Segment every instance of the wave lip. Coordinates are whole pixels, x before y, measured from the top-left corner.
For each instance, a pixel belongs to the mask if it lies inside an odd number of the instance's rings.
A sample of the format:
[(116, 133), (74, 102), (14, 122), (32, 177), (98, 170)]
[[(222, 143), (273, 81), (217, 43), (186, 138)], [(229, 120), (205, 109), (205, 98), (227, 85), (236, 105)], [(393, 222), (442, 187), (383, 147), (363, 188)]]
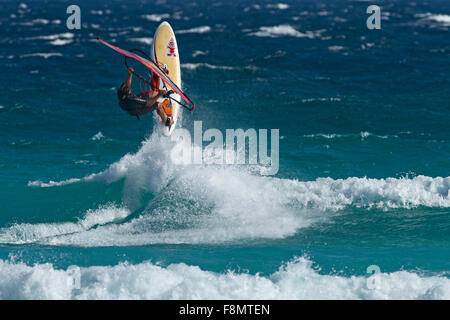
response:
[(57, 46), (61, 46), (69, 44), (73, 42), (73, 40), (69, 39), (57, 39), (55, 40), (50, 42), (51, 45)]
[(450, 25), (450, 15), (438, 14), (434, 15), (431, 15), (427, 17), (427, 19), (442, 23), (446, 25)]
[(148, 14), (141, 16), (145, 19), (152, 22), (159, 22), (163, 20), (163, 19), (167, 19), (170, 18), (170, 14), (165, 13), (163, 14)]
[(195, 70), (199, 68), (204, 67), (210, 69), (228, 70), (232, 70), (237, 69), (236, 67), (228, 66), (214, 65), (207, 63), (184, 63), (180, 65), (182, 66), (180, 67), (190, 70)]
[(433, 23), (434, 23), (441, 26), (448, 27), (450, 26), (450, 15), (444, 14), (440, 14), (427, 13), (423, 14), (419, 14), (415, 15), (416, 17), (421, 18), (420, 22)]
[(49, 40), (66, 39), (71, 39), (75, 36), (73, 35), (75, 34), (68, 32), (65, 33), (39, 36), (26, 38), (26, 40)]
[(333, 52), (345, 50), (346, 48), (342, 46), (334, 45), (336, 46), (330, 46), (329, 45), (328, 50)]
[(194, 58), (198, 56), (207, 55), (208, 53), (208, 51), (203, 51), (197, 50), (192, 54), (192, 58), (193, 56)]
[(0, 260), (0, 299), (136, 299), (200, 299), (204, 300), (217, 299), (239, 299), (248, 300), (271, 299), (303, 299), (450, 299), (450, 279), (443, 276), (424, 276), (417, 273), (402, 271), (387, 273), (380, 273), (369, 278), (362, 276), (347, 277), (336, 275), (323, 275), (313, 268), (313, 262), (304, 257), (294, 259), (269, 276), (263, 276), (231, 271), (220, 273), (203, 270), (197, 266), (192, 266), (181, 263), (163, 267), (147, 261), (136, 265), (123, 263), (113, 266), (95, 266), (78, 268), (78, 273), (57, 269), (51, 263), (29, 266), (23, 263)]
[[(39, 242), (50, 245), (63, 246), (67, 245), (88, 247), (97, 246), (126, 246), (160, 244), (185, 244), (224, 243), (249, 239), (282, 239), (293, 235), (299, 230), (326, 219), (349, 207), (353, 207), (368, 210), (411, 209), (419, 206), (445, 208), (450, 208), (450, 178), (435, 178), (420, 176), (413, 178), (395, 178), (379, 179), (357, 178), (338, 179), (324, 178), (306, 182), (268, 177), (255, 176), (241, 171), (228, 169), (200, 168), (188, 172), (177, 178), (176, 183), (172, 183), (170, 188), (158, 196), (157, 202), (150, 202), (146, 210), (141, 216), (125, 223), (100, 226), (94, 229), (80, 228), (55, 237), (52, 230), (56, 227), (50, 224), (49, 232)], [(14, 243), (22, 240), (21, 236), (15, 238), (17, 227), (3, 230), (3, 234), (9, 234), (8, 239), (15, 239)], [(34, 227), (39, 230), (45, 225)], [(27, 226), (28, 230), (33, 226)]]
[[(372, 133), (365, 131), (363, 131), (358, 134), (345, 134), (327, 133), (329, 134), (323, 133), (319, 133), (313, 134), (303, 135), (303, 137), (310, 138), (322, 138), (326, 139), (347, 138), (353, 138), (357, 137), (362, 139), (363, 140), (367, 138), (372, 136), (380, 139), (397, 138), (398, 138), (398, 135), (376, 135)], [(306, 99), (302, 100), (302, 102), (323, 101), (327, 101), (329, 100), (325, 98), (321, 99)], [(332, 98), (329, 101), (342, 101), (338, 98)]]
[(99, 131), (99, 132), (95, 134), (95, 135), (90, 138), (90, 140), (95, 141), (105, 139), (105, 137), (101, 131)]
[(260, 27), (258, 31), (254, 32), (248, 33), (249, 36), (264, 37), (276, 38), (281, 37), (288, 36), (300, 38), (309, 38), (311, 39), (315, 37), (314, 33), (310, 31), (304, 33), (297, 30), (293, 27), (289, 25), (279, 25), (277, 26), (266, 26)]
[(49, 223), (31, 224), (26, 223), (20, 224), (16, 224), (8, 228), (0, 228), (0, 243), (9, 244), (17, 244), (34, 243), (42, 241), (49, 238), (86, 231), (94, 227), (108, 224), (118, 222), (132, 213), (127, 209), (123, 207), (118, 207), (112, 204), (101, 206), (95, 210), (88, 210), (85, 214), (83, 218), (78, 220), (78, 222)]
[(282, 3), (278, 3), (276, 4), (269, 4), (265, 7), (270, 8), (272, 8), (280, 10), (284, 10), (289, 9), (290, 6), (287, 4)]
[(66, 32), (66, 33), (47, 35), (32, 37), (25, 38), (25, 40), (50, 40), (49, 43), (50, 44), (54, 46), (61, 46), (73, 43), (74, 39), (74, 34), (69, 32)]
[(143, 37), (139, 38), (129, 38), (127, 39), (128, 41), (141, 43), (147, 45), (151, 45), (153, 42), (153, 38), (147, 37)]
[(83, 178), (72, 178), (60, 181), (53, 181), (51, 180), (47, 182), (45, 182), (38, 180), (33, 181), (29, 181), (27, 185), (30, 187), (49, 187), (62, 186), (75, 183), (82, 181), (87, 181), (92, 180), (87, 177)]
[(20, 25), (25, 26), (45, 25), (49, 24), (50, 22), (49, 20), (45, 19), (35, 19), (30, 21), (21, 23)]
[(41, 58), (47, 59), (53, 57), (57, 57), (64, 56), (60, 53), (43, 53), (37, 52), (39, 53), (33, 53), (21, 55), (20, 58), (38, 57), (43, 57)]
[(211, 30), (212, 30), (210, 26), (198, 26), (200, 27), (196, 27), (189, 29), (176, 31), (178, 32), (175, 33), (179, 34), (183, 34), (196, 33), (201, 34), (211, 32)]

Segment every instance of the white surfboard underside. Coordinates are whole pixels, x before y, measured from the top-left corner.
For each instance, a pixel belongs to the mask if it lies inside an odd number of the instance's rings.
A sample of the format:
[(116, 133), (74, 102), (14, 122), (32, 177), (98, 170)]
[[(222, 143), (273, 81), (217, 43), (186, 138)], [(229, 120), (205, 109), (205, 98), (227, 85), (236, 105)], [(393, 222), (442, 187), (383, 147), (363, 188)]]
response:
[[(169, 71), (168, 75), (175, 84), (181, 89), (181, 74), (179, 54), (178, 47), (174, 31), (168, 22), (165, 21), (160, 24), (155, 33), (151, 51), (151, 58), (165, 65)], [(176, 126), (180, 113), (181, 106), (172, 100), (172, 117), (174, 124), (170, 127), (163, 125), (163, 132), (165, 136), (170, 136)], [(181, 97), (177, 94), (173, 94), (170, 96), (179, 101)], [(163, 81), (160, 81), (160, 89), (165, 89)], [(173, 41), (174, 47), (171, 44), (172, 50), (169, 49), (169, 41)], [(160, 101), (164, 101), (162, 97)]]

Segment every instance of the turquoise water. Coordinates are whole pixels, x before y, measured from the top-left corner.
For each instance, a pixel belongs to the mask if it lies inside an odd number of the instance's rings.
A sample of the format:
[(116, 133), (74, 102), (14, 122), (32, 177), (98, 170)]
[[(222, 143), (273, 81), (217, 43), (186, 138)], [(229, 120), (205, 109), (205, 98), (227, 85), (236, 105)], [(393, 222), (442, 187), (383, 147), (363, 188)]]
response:
[[(65, 25), (67, 2), (36, 1), (0, 3), (0, 53), (3, 76), (0, 80), (0, 204), (0, 298), (28, 299), (41, 298), (172, 299), (182, 298), (387, 299), (450, 299), (450, 239), (450, 161), (449, 47), (450, 7), (447, 1), (378, 3), (382, 11), (382, 30), (366, 29), (367, 2), (350, 1), (212, 2), (198, 0), (190, 2), (81, 1), (82, 30), (68, 30)], [(198, 105), (194, 112), (183, 111), (180, 127), (193, 131), (194, 121), (202, 121), (203, 129), (280, 129), (279, 170), (275, 176), (262, 176), (258, 167), (236, 166), (182, 165), (171, 163), (170, 152), (175, 144), (160, 134), (155, 117), (147, 115), (139, 121), (123, 112), (118, 105), (115, 91), (127, 74), (121, 56), (94, 41), (97, 35), (121, 47), (149, 50), (155, 29), (165, 19), (175, 29), (180, 53), (183, 88)], [(70, 286), (70, 266), (80, 267), (81, 283), (79, 289)], [(381, 273), (369, 279), (366, 268), (377, 265)]]

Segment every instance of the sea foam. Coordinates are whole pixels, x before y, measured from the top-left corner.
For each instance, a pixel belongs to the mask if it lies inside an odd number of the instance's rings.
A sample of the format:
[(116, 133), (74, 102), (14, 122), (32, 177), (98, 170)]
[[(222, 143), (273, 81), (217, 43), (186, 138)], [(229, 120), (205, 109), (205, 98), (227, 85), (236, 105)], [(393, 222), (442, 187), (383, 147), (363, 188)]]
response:
[(128, 209), (123, 207), (119, 207), (113, 204), (108, 204), (99, 207), (98, 209), (93, 210), (89, 210), (76, 222), (50, 223), (45, 223), (31, 224), (25, 223), (19, 224), (15, 224), (8, 228), (0, 228), (0, 243), (21, 244), (38, 242), (48, 238), (60, 236), (66, 234), (79, 233), (88, 230), (93, 227), (118, 222), (127, 217), (131, 213)]
[(169, 265), (165, 267), (149, 262), (137, 264), (121, 263), (114, 266), (99, 266), (81, 267), (75, 273), (70, 270), (57, 269), (50, 263), (29, 266), (24, 263), (0, 260), (0, 299), (165, 299), (330, 299), (450, 299), (450, 279), (443, 276), (425, 276), (414, 272), (400, 271), (389, 273), (380, 273), (371, 277), (359, 276), (346, 277), (337, 275), (324, 275), (313, 269), (313, 262), (304, 257), (295, 259), (280, 267), (279, 270), (268, 276), (253, 275), (248, 273), (231, 271), (220, 273), (203, 270), (199, 267), (182, 263)]

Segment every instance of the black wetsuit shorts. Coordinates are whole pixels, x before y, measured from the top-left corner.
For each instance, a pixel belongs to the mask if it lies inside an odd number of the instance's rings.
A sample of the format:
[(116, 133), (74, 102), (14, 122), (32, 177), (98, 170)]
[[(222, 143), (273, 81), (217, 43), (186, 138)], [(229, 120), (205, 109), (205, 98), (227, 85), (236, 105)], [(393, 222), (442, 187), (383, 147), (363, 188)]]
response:
[(119, 98), (119, 104), (122, 109), (126, 111), (127, 111), (128, 114), (139, 117), (141, 115), (151, 112), (156, 109), (157, 105), (157, 103), (154, 104), (149, 106), (146, 99), (140, 97), (132, 94), (126, 96), (123, 99)]

